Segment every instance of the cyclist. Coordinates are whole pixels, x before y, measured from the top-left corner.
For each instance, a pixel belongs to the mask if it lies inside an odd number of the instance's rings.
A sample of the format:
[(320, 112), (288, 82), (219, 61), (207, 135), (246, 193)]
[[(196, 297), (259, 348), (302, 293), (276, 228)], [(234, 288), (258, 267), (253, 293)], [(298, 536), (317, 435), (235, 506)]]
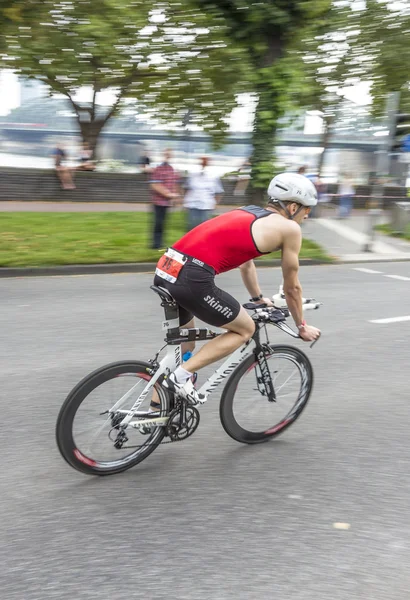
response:
[[(302, 238), (300, 225), (317, 203), (317, 192), (312, 182), (301, 174), (283, 173), (273, 178), (268, 189), (269, 200), (266, 208), (248, 206), (233, 210), (199, 225), (181, 238), (162, 256), (157, 265), (154, 285), (163, 287), (170, 291), (180, 308), (180, 324), (185, 327), (194, 327), (194, 316), (211, 325), (227, 329), (226, 333), (211, 340), (166, 378), (163, 385), (174, 393), (194, 403), (203, 402), (192, 382), (193, 374), (202, 368), (232, 353), (251, 338), (255, 331), (255, 322), (235, 298), (215, 285), (214, 279), (216, 275), (239, 267), (245, 285), (254, 303), (272, 305), (270, 300), (263, 297), (258, 281), (254, 258), (281, 249), (282, 259), (283, 287), (288, 307), (303, 340), (310, 342), (316, 340), (320, 334), (319, 329), (306, 324), (303, 318), (302, 291), (298, 276), (300, 251)], [(153, 411), (157, 408), (155, 395), (150, 406)]]

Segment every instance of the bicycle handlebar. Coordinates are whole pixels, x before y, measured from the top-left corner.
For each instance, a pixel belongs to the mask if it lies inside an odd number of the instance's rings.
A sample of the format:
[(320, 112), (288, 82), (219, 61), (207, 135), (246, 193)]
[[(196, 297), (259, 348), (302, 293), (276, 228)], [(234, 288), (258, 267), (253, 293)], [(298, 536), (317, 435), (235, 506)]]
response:
[[(295, 338), (300, 338), (300, 334), (292, 329), (286, 322), (286, 319), (290, 316), (290, 312), (286, 304), (280, 307), (270, 307), (265, 304), (248, 303), (243, 305), (246, 310), (254, 310), (254, 314), (252, 317), (256, 322), (263, 323), (271, 323), (286, 333)], [(310, 298), (303, 299), (303, 310), (318, 310), (322, 304), (314, 299)], [(320, 336), (309, 346), (312, 347), (317, 342)]]

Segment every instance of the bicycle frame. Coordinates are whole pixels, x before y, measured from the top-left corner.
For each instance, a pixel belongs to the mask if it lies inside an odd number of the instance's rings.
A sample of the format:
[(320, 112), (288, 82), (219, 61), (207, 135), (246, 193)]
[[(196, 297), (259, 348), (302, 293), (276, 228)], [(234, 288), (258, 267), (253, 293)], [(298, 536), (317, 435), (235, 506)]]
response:
[[(124, 428), (129, 425), (135, 428), (139, 428), (143, 426), (165, 426), (169, 417), (156, 417), (152, 419), (143, 419), (133, 422), (131, 422), (136, 412), (147, 396), (153, 388), (155, 384), (162, 375), (167, 375), (175, 370), (181, 364), (182, 354), (180, 345), (176, 346), (168, 346), (166, 354), (159, 364), (159, 367), (129, 411), (117, 411), (122, 412), (126, 415), (119, 425)], [(242, 361), (246, 359), (254, 353), (254, 346), (260, 343), (254, 338), (244, 344), (228, 357), (224, 363), (212, 374), (198, 391), (199, 394), (204, 395), (205, 399), (201, 404), (206, 402), (209, 396), (233, 371)], [(138, 384), (136, 384), (113, 406), (110, 412), (114, 412), (117, 406), (131, 396), (133, 391)], [(204, 330), (192, 330), (195, 331), (206, 331)]]

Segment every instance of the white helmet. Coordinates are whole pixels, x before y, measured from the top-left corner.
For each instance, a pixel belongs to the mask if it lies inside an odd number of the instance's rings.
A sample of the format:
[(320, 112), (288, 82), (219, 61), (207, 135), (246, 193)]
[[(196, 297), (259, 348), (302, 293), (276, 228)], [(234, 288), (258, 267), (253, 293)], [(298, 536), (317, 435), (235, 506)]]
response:
[(268, 194), (271, 203), (293, 201), (299, 204), (307, 207), (311, 207), (317, 205), (317, 192), (313, 183), (306, 177), (302, 175), (293, 173), (281, 173), (273, 178), (268, 187)]

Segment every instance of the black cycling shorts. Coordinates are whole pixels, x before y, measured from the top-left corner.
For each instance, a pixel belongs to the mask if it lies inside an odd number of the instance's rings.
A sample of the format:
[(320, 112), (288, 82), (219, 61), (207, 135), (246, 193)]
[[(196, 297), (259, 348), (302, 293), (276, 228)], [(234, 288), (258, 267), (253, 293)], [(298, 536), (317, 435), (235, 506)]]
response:
[(155, 274), (154, 285), (166, 288), (172, 295), (180, 307), (180, 325), (185, 325), (195, 316), (210, 325), (220, 327), (232, 321), (238, 316), (241, 307), (238, 301), (229, 294), (216, 286), (214, 281), (215, 273), (213, 269), (207, 265), (201, 266), (189, 260), (182, 268), (176, 283), (171, 283)]

